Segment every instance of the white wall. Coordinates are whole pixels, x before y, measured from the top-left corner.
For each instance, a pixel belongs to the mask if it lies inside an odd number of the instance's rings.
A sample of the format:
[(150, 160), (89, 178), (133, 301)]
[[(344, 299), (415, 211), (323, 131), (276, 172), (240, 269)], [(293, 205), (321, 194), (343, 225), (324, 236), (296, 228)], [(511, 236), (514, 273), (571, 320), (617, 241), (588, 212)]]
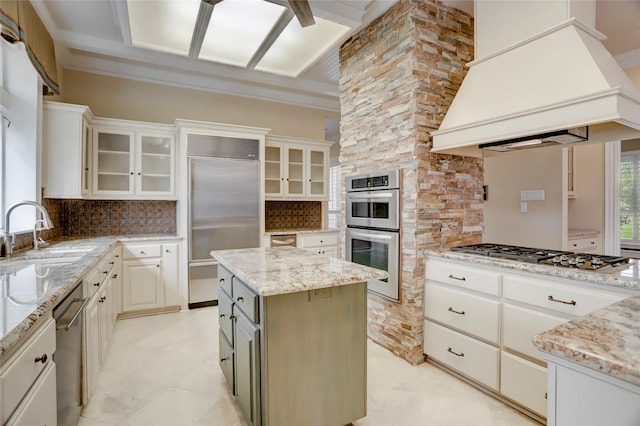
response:
[[(569, 228), (596, 230), (603, 232), (604, 226), (604, 144), (594, 144), (592, 145), (583, 145), (575, 147), (575, 186), (576, 198), (568, 201)], [(603, 247), (601, 242), (597, 247)]]
[[(484, 176), (485, 183), (488, 187), (488, 199), (484, 204), (484, 225), (483, 242), (489, 242), (561, 250), (563, 243), (563, 209), (563, 166), (561, 148), (545, 148), (498, 154), (485, 157), (484, 162), (485, 171)], [(545, 190), (545, 201), (528, 201), (526, 213), (520, 213), (520, 190)]]

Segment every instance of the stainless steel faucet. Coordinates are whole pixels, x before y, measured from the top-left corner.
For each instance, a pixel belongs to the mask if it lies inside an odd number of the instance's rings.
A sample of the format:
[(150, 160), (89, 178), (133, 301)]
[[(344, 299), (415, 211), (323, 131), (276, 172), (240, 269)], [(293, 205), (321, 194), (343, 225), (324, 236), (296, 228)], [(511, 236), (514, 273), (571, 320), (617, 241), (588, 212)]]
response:
[(15, 246), (15, 236), (10, 233), (10, 217), (13, 210), (19, 206), (28, 205), (34, 206), (38, 210), (41, 212), (43, 219), (42, 218), (43, 224), (42, 229), (50, 229), (54, 227), (51, 219), (45, 208), (39, 203), (32, 201), (22, 201), (13, 205), (7, 210), (4, 223), (5, 227), (3, 238), (3, 242), (5, 254), (7, 257), (11, 256), (13, 249)]

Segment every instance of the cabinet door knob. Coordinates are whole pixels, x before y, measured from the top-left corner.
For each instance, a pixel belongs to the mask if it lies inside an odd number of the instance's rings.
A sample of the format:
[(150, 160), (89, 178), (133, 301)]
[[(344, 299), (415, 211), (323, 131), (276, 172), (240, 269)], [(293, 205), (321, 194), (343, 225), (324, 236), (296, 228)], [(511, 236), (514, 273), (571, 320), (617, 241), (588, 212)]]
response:
[(130, 172), (130, 175), (134, 175), (134, 173), (132, 172)]
[(34, 362), (39, 363), (37, 362), (41, 362), (43, 364), (47, 363), (48, 357), (45, 352), (45, 354), (43, 354), (39, 357), (35, 358)]
[(160, 266), (160, 264), (155, 265), (159, 268)]
[(141, 250), (140, 253), (141, 254), (143, 255), (146, 254), (145, 252)]
[(166, 253), (170, 253), (170, 250), (168, 249), (165, 250)]
[(142, 175), (141, 174), (141, 172), (138, 172), (138, 176)]

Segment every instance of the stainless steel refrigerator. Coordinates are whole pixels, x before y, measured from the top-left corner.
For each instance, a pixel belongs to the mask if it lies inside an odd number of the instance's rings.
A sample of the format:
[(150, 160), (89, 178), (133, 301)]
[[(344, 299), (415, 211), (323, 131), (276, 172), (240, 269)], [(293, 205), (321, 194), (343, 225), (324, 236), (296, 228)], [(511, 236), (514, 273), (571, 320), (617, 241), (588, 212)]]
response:
[(259, 211), (260, 187), (259, 140), (255, 140), (190, 134), (187, 141), (187, 149), (189, 176), (189, 308), (215, 304), (218, 298), (217, 277), (217, 263), (209, 254), (213, 250), (259, 247), (260, 229)]

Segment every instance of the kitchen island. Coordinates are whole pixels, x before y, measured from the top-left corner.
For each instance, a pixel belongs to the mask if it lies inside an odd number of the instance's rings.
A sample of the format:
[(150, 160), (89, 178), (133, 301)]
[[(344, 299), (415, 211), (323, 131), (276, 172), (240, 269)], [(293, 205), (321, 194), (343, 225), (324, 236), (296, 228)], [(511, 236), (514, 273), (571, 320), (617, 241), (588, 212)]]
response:
[(366, 280), (387, 278), (386, 272), (292, 247), (215, 251), (210, 254), (219, 261), (220, 366), (247, 422), (252, 425), (294, 425), (317, 426), (345, 425), (366, 415), (366, 359), (367, 313)]

